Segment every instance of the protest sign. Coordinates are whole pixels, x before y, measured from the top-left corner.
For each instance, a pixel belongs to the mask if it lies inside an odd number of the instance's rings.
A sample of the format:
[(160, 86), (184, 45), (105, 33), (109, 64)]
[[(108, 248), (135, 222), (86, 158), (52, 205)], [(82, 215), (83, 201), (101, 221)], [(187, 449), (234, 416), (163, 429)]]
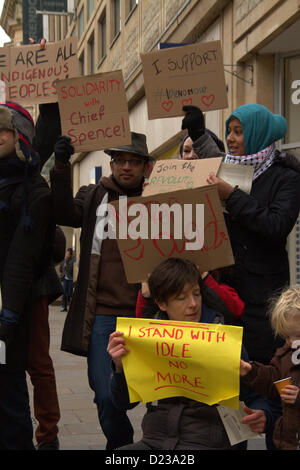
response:
[(1, 80), (0, 81), (0, 102), (3, 103), (6, 101), (6, 89), (5, 82)]
[(239, 327), (217, 324), (157, 320), (153, 319), (139, 319), (118, 317), (116, 329), (124, 333), (125, 343), (130, 352), (122, 358), (122, 362), (131, 402), (139, 401), (146, 402), (171, 397), (182, 396), (211, 405), (218, 403), (238, 409), (239, 403), (240, 360), (243, 328)]
[(6, 99), (26, 104), (57, 102), (56, 81), (78, 75), (77, 38), (69, 38), (63, 41), (55, 43), (47, 43), (45, 49), (41, 49), (39, 44), (17, 47), (9, 46), (0, 48), (0, 79), (6, 83)]
[(75, 151), (81, 151), (98, 150), (131, 144), (131, 138), (128, 113), (128, 109), (124, 85), (122, 71), (118, 70), (116, 71), (81, 77), (60, 81), (57, 85), (59, 100), (59, 107), (63, 134), (70, 137)]
[(211, 41), (213, 42), (197, 43), (180, 47), (169, 48), (153, 52), (141, 54), (143, 72), (149, 119), (163, 118), (183, 115), (182, 106), (191, 105), (199, 107), (202, 111), (209, 111), (228, 107), (228, 105), (222, 54), (220, 41)]
[(248, 414), (244, 411), (245, 403), (240, 401), (239, 405), (239, 409), (235, 410), (226, 406), (221, 405), (217, 406), (217, 409), (221, 418), (229, 440), (232, 446), (252, 438), (259, 437), (260, 434), (253, 432), (248, 424), (244, 424), (240, 421)]
[[(189, 259), (197, 264), (203, 272), (235, 264), (228, 234), (216, 185), (210, 185), (204, 187), (159, 194), (154, 196), (123, 198), (110, 203), (108, 209), (112, 207), (114, 211), (110, 211), (106, 221), (97, 223), (97, 228), (108, 226), (115, 234), (107, 232), (105, 236), (114, 236), (117, 240), (128, 283), (134, 283), (146, 281), (149, 273), (162, 261), (170, 257), (176, 257)], [(99, 237), (104, 237), (102, 232)], [(105, 204), (101, 210), (105, 210)]]
[(217, 176), (224, 180), (233, 186), (233, 187), (237, 185), (241, 189), (247, 193), (250, 194), (252, 186), (253, 175), (254, 171), (254, 167), (247, 165), (226, 163), (222, 163), (219, 169)]
[(222, 157), (217, 157), (215, 158), (211, 158), (195, 160), (181, 160), (177, 159), (157, 160), (149, 178), (148, 183), (143, 191), (143, 196), (147, 196), (166, 192), (175, 191), (182, 189), (190, 189), (207, 185), (208, 174), (212, 171), (217, 174), (222, 161)]

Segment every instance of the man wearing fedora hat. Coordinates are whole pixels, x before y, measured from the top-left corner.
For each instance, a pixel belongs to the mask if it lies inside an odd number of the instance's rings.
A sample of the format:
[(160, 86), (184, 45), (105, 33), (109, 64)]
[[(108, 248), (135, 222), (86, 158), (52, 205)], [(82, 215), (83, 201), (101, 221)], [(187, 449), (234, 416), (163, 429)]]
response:
[(110, 399), (110, 386), (111, 362), (107, 350), (109, 336), (116, 328), (117, 316), (135, 316), (135, 308), (139, 285), (128, 284), (116, 239), (105, 238), (99, 235), (100, 217), (99, 207), (122, 196), (133, 197), (141, 194), (145, 176), (149, 174), (151, 166), (145, 135), (131, 132), (132, 144), (123, 147), (111, 148), (105, 151), (111, 158), (111, 176), (101, 178), (100, 183), (81, 187), (74, 198), (72, 194), (70, 158), (74, 151), (69, 138), (61, 136), (54, 145), (55, 165), (51, 172), (51, 182), (56, 220), (61, 225), (82, 228), (79, 269), (76, 286), (64, 326), (62, 340), (62, 350), (78, 355), (87, 356), (89, 384), (95, 394), (94, 402), (97, 406), (100, 425), (107, 439), (107, 449), (112, 449), (133, 442), (133, 429), (126, 413), (116, 409)]

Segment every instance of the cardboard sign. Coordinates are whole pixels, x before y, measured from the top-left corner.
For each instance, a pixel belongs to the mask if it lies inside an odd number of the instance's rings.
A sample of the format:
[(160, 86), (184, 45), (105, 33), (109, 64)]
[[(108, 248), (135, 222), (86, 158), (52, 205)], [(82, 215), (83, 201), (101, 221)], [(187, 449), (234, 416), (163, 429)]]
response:
[(63, 134), (69, 136), (76, 151), (81, 151), (98, 150), (131, 144), (131, 139), (127, 103), (122, 73), (121, 69), (116, 71), (110, 72), (60, 81), (57, 85), (59, 100), (59, 107)]
[[(128, 283), (134, 283), (146, 281), (150, 272), (162, 261), (170, 257), (176, 257), (189, 259), (198, 265), (203, 272), (234, 264), (234, 260), (220, 201), (216, 185), (210, 185), (204, 187), (160, 194), (155, 196), (122, 198), (109, 204), (116, 212), (115, 232)], [(110, 216), (105, 222), (113, 226)], [(134, 217), (136, 208), (138, 216)]]
[(243, 329), (239, 327), (217, 324), (140, 319), (118, 317), (116, 329), (124, 333), (125, 343), (130, 352), (122, 358), (122, 362), (129, 392), (130, 402), (140, 401), (145, 402), (171, 397), (182, 396), (211, 405), (218, 403), (238, 409), (239, 407), (240, 360)]
[(183, 115), (182, 107), (186, 105), (198, 106), (203, 111), (209, 111), (228, 107), (222, 54), (220, 40), (211, 42), (200, 43), (165, 49), (149, 53), (141, 54), (143, 72), (149, 119), (162, 118)]
[(69, 38), (65, 40), (57, 43), (47, 43), (44, 50), (41, 49), (39, 44), (17, 47), (9, 46), (0, 48), (0, 79), (6, 83), (6, 99), (14, 101), (21, 104), (48, 103), (57, 101), (56, 81), (69, 77), (78, 76), (77, 38)]
[(6, 86), (4, 81), (0, 80), (0, 102), (3, 103), (6, 101)]
[(182, 189), (190, 189), (207, 185), (207, 178), (210, 171), (212, 171), (217, 174), (222, 161), (222, 157), (217, 157), (215, 158), (211, 158), (195, 160), (186, 160), (172, 159), (156, 161), (155, 165), (152, 171), (147, 184), (143, 192), (143, 196), (147, 196), (166, 192), (175, 191)]

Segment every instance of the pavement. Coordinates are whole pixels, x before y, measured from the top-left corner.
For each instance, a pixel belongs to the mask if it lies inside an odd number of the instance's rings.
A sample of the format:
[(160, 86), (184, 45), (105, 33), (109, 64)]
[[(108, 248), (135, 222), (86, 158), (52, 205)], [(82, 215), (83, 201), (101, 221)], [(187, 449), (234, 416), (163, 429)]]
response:
[[(60, 350), (61, 338), (66, 312), (60, 312), (60, 306), (50, 306), (49, 318), (51, 337), (50, 353), (53, 361), (56, 377), (58, 395), (60, 406), (61, 418), (59, 422), (59, 438), (61, 450), (105, 450), (106, 441), (99, 424), (96, 406), (93, 402), (93, 393), (89, 386), (87, 376), (87, 362), (86, 358), (70, 354)], [(145, 405), (141, 404), (132, 410), (127, 412), (135, 431), (134, 438), (135, 442), (141, 439), (141, 424), (142, 418), (145, 412)], [(256, 438), (250, 440), (248, 444), (248, 450), (265, 450), (264, 438)], [(28, 385), (31, 403), (31, 410), (33, 410), (32, 401), (32, 385), (28, 377)], [(33, 415), (32, 418), (35, 429), (37, 423)]]

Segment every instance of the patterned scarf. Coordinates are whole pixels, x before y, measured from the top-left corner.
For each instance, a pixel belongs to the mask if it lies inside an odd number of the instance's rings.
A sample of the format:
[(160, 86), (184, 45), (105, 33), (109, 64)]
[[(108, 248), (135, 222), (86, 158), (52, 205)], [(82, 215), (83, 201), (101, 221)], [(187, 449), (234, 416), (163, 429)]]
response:
[(275, 156), (275, 150), (276, 148), (274, 143), (257, 153), (250, 155), (238, 156), (234, 156), (230, 154), (227, 154), (225, 160), (226, 163), (240, 164), (243, 165), (250, 165), (254, 167), (253, 181), (254, 180), (268, 169), (272, 164), (274, 160)]

